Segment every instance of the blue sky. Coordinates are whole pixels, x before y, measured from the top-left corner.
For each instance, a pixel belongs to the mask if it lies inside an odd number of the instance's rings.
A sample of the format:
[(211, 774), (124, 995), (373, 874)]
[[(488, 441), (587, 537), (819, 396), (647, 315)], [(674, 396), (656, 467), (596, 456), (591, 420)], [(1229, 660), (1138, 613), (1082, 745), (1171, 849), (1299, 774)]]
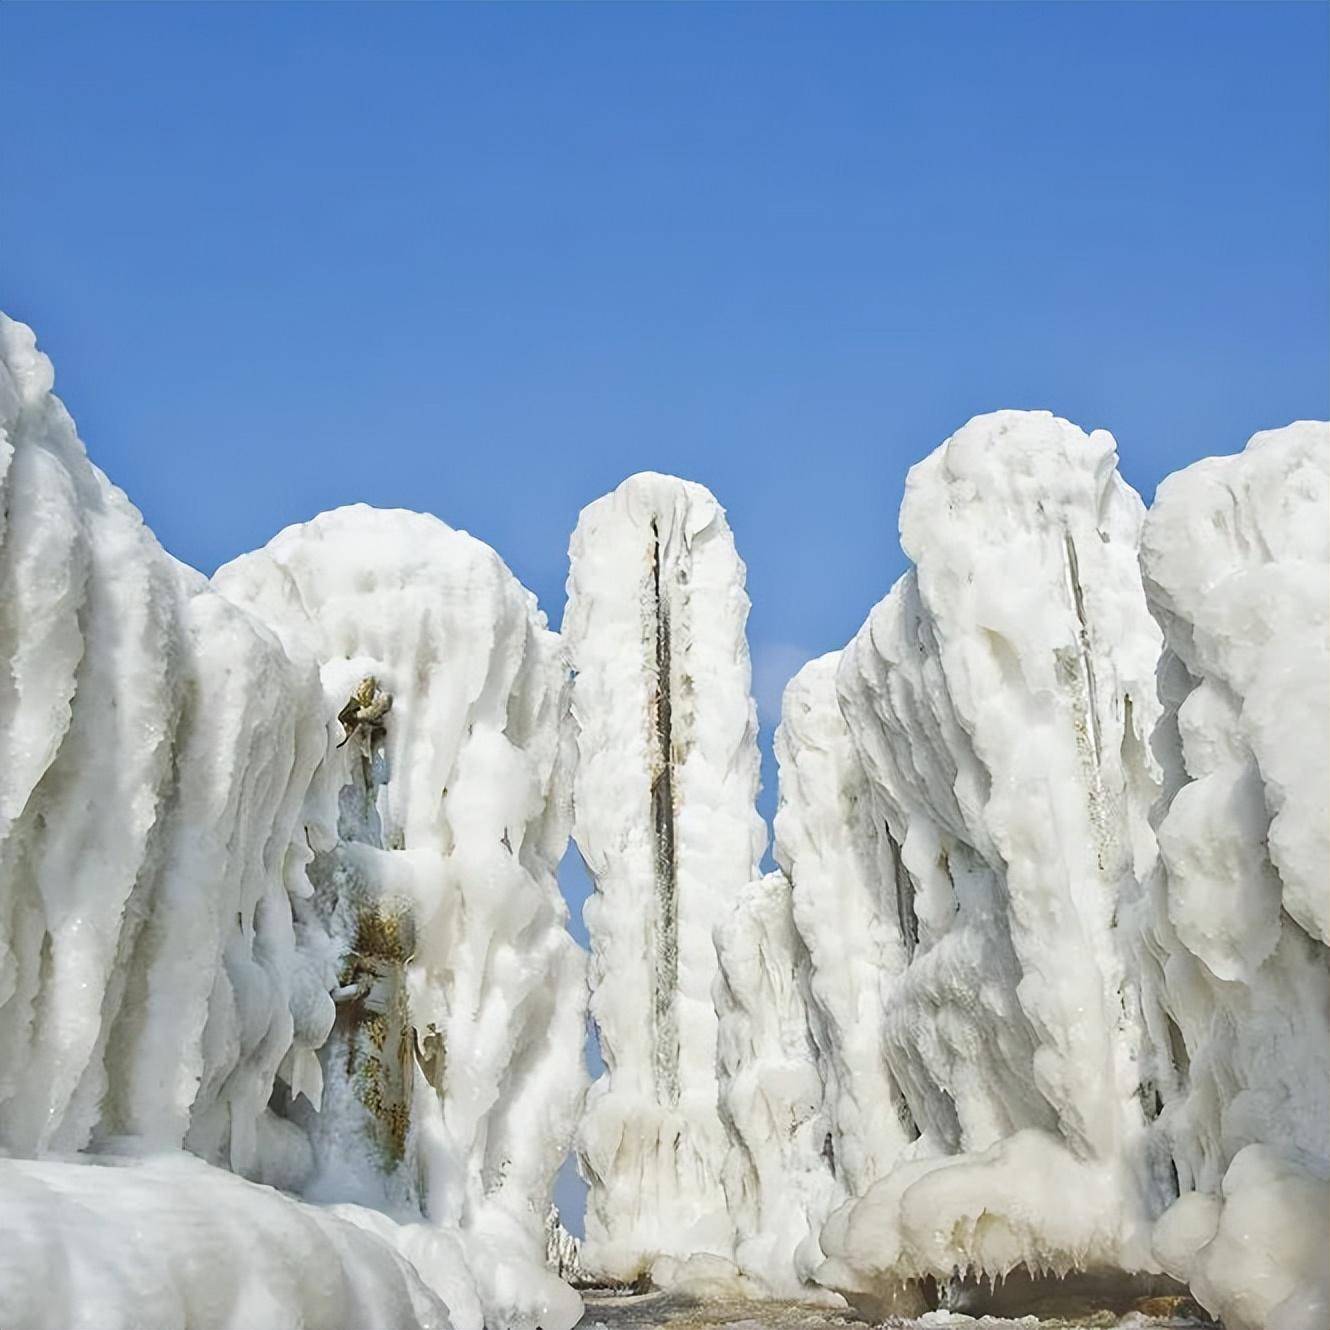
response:
[(1205, 454), (1237, 450), (1256, 429), (1330, 413), (1330, 209), (1326, 6), (1315, 4), (1010, 5), (0, 6), (7, 128), (0, 138), (0, 308), (34, 325), (94, 459), (134, 498), (169, 550), (206, 570), (324, 508), (352, 500), (427, 509), (493, 543), (558, 623), (569, 539), (579, 508), (639, 469), (666, 470), (707, 483), (727, 507), (749, 572), (756, 685), (768, 734), (783, 678), (804, 659), (843, 644), (903, 568), (895, 520), (906, 469), (975, 412), (1041, 406), (1118, 437), (1124, 473), (1148, 498), (1160, 476)]

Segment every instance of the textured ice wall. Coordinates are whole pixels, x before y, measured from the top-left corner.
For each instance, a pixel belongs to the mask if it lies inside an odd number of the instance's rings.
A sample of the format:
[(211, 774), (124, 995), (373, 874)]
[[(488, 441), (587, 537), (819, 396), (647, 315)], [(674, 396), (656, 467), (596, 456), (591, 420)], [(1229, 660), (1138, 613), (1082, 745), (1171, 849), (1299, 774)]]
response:
[(786, 687), (775, 745), (780, 777), (780, 799), (775, 821), (775, 857), (791, 883), (793, 920), (806, 956), (809, 975), (809, 1019), (825, 1089), (830, 1139), (822, 1147), (843, 1196), (859, 1196), (883, 1176), (916, 1134), (908, 1108), (885, 1062), (884, 978), (900, 976), (906, 965), (905, 935), (910, 925), (898, 917), (895, 857), (862, 762), (840, 709), (835, 682), (841, 653), (832, 653), (806, 664)]
[(910, 472), (901, 518), (902, 545), (915, 563), (844, 652), (836, 678), (840, 705), (868, 776), (894, 861), (895, 923), (908, 964), (897, 973), (889, 953), (883, 976), (886, 1059), (919, 1134), (898, 1168), (833, 1217), (823, 1232), (825, 1282), (853, 1290), (890, 1289), (902, 1274), (947, 1276), (959, 1266), (998, 1275), (1022, 1262), (1036, 1269), (1150, 1265), (1146, 1220), (1166, 1199), (1167, 1182), (1142, 1168), (1141, 1042), (1128, 947), (1117, 909), (1153, 861), (1154, 843), (1146, 817), (1157, 786), (1146, 743), (1157, 711), (1153, 676), (1160, 635), (1146, 607), (1136, 563), (1142, 504), (1116, 474), (1114, 441), (1043, 413), (1003, 412), (976, 418)]
[(734, 1235), (722, 1183), (728, 1140), (718, 1112), (714, 930), (756, 873), (766, 836), (754, 808), (758, 782), (755, 709), (751, 700), (743, 567), (721, 508), (702, 486), (645, 473), (584, 509), (573, 537), (564, 635), (575, 676), (572, 704), (578, 749), (574, 835), (597, 887), (584, 912), (592, 943), (591, 1002), (607, 1070), (590, 1092), (581, 1135), (582, 1164), (590, 1185), (583, 1265), (612, 1277), (630, 1279), (656, 1265), (657, 1280), (672, 1277), (657, 1257), (732, 1256)]
[(292, 657), (318, 661), (325, 716), (335, 717), (364, 678), (392, 701), (375, 730), (353, 733), (326, 758), (340, 792), (339, 838), (311, 866), (318, 905), (342, 946), (343, 1012), (323, 1058), (329, 1100), (314, 1131), (322, 1171), (311, 1193), (326, 1199), (419, 1205), (432, 1225), (459, 1230), (491, 1324), (570, 1326), (580, 1313), (580, 1299), (544, 1269), (544, 1223), (554, 1179), (575, 1126), (583, 1092), (584, 960), (565, 930), (566, 909), (554, 878), (570, 821), (564, 758), (567, 676), (558, 641), (527, 593), (489, 547), (430, 516), (358, 506), (323, 514), (218, 571), (213, 584), (271, 627)]
[(782, 872), (773, 872), (747, 886), (716, 935), (721, 972), (715, 988), (718, 1019), (718, 1068), (721, 1116), (732, 1136), (724, 1180), (729, 1212), (736, 1229), (735, 1261), (740, 1271), (776, 1296), (807, 1296), (810, 1275), (822, 1262), (816, 1236), (831, 1209), (845, 1198), (833, 1171), (832, 1136), (821, 1069), (810, 1025), (809, 960), (794, 923), (790, 885)]
[[(294, 530), (209, 582), (164, 554), (127, 500), (89, 463), (28, 328), (0, 318), (0, 647), (7, 659), (0, 695), (0, 1149), (34, 1159), (9, 1162), (0, 1225), (18, 1245), (0, 1261), (0, 1321), (99, 1327), (159, 1315), (157, 1327), (345, 1324), (569, 1327), (581, 1301), (543, 1269), (542, 1215), (581, 1103), (584, 972), (553, 877), (568, 831), (566, 667), (534, 604), (489, 549), (429, 518), (353, 509)], [(351, 1205), (309, 1208), (232, 1174)], [(368, 707), (345, 709), (371, 672), (396, 694), (371, 689)], [(152, 1250), (127, 1257), (126, 1232)], [(112, 1167), (109, 1155), (154, 1157)]]
[(1158, 1148), (1173, 1160), (1184, 1196), (1161, 1225), (1155, 1244), (1165, 1263), (1232, 1327), (1316, 1327), (1330, 1319), (1324, 1257), (1330, 1234), (1330, 972), (1326, 945), (1330, 938), (1330, 728), (1327, 576), (1330, 566), (1330, 425), (1305, 422), (1254, 436), (1242, 454), (1203, 460), (1164, 481), (1144, 526), (1141, 560), (1150, 602), (1166, 633), (1159, 685), (1167, 707), (1154, 741), (1166, 778), (1157, 816), (1160, 861), (1142, 911), (1143, 998), (1155, 1050), (1153, 1072), (1162, 1107), (1156, 1126)]
[(259, 1179), (295, 1186), (309, 1170), (310, 1148), (301, 1130), (268, 1109), (278, 1074), (322, 1042), (333, 1020), (317, 925), (309, 919), (303, 803), (324, 744), (314, 671), (291, 663), (271, 636), (162, 551), (131, 504), (89, 463), (68, 414), (51, 392), (52, 370), (27, 328), (0, 316), (0, 472), (5, 519), (0, 535), (0, 648), (8, 662), (0, 687), (0, 1142), (14, 1154), (79, 1151), (124, 1134), (163, 1150), (185, 1146), (216, 1164)]

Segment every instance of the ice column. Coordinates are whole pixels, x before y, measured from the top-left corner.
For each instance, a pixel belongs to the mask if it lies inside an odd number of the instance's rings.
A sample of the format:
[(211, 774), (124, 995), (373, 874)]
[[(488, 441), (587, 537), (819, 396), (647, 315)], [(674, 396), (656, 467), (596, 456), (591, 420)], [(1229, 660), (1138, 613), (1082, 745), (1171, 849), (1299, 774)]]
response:
[(1166, 635), (1159, 684), (1166, 710), (1154, 740), (1167, 780), (1157, 814), (1160, 861), (1143, 914), (1143, 992), (1155, 1050), (1153, 1073), (1162, 1109), (1156, 1124), (1158, 1148), (1174, 1163), (1183, 1196), (1158, 1227), (1157, 1254), (1228, 1327), (1313, 1328), (1330, 1319), (1324, 1257), (1330, 1234), (1330, 968), (1326, 951), (1330, 936), (1330, 730), (1327, 574), (1330, 570), (1330, 425), (1303, 422), (1255, 436), (1241, 454), (1204, 460), (1166, 479), (1146, 520), (1141, 552), (1147, 592)]
[(530, 596), (488, 546), (430, 516), (358, 506), (329, 513), (280, 533), (267, 547), (218, 571), (214, 585), (269, 625), (292, 656), (318, 661), (329, 737), (325, 774), (340, 791), (338, 835), (310, 865), (318, 907), (340, 945), (339, 1025), (323, 1056), (325, 1107), (311, 1127), (320, 1163), (318, 1197), (417, 1206), (438, 1231), (458, 1231), (490, 1324), (566, 1328), (580, 1315), (580, 1299), (545, 1269), (544, 1224), (554, 1178), (573, 1133), (583, 1094), (584, 961), (569, 935), (554, 874), (568, 837), (568, 794), (565, 773), (567, 676), (558, 641)]
[(163, 551), (128, 500), (91, 464), (53, 387), (53, 370), (26, 327), (0, 316), (0, 648), (9, 663), (0, 680), (0, 1145), (17, 1155), (97, 1149), (108, 1138), (133, 1137), (156, 1149), (189, 1148), (215, 1164), (290, 1188), (302, 1181), (311, 1161), (304, 1134), (269, 1108), (276, 1081), (321, 1043), (334, 1016), (320, 964), (320, 929), (307, 926), (303, 802), (323, 747), (313, 670), (290, 662), (269, 634)]
[(338, 1214), (291, 1199), (314, 1165), (310, 1140), (292, 1110), (320, 1099), (318, 1049), (334, 1021), (335, 956), (313, 908), (306, 867), (332, 827), (316, 776), (328, 733), (314, 664), (290, 659), (269, 631), (163, 552), (127, 499), (89, 462), (29, 329), (0, 315), (0, 651), (8, 664), (0, 679), (0, 1154), (0, 1323), (38, 1330), (95, 1330), (129, 1324), (297, 1324), (327, 1330), (350, 1323), (408, 1323), (449, 1330), (449, 1309), (394, 1246), (395, 1224), (385, 1216), (342, 1206)]
[(755, 710), (751, 698), (743, 568), (722, 510), (704, 487), (665, 476), (642, 473), (584, 510), (573, 537), (564, 636), (575, 676), (572, 704), (578, 753), (574, 834), (597, 888), (585, 915), (592, 942), (592, 1005), (607, 1071), (590, 1092), (581, 1138), (582, 1163), (590, 1184), (583, 1265), (618, 1280), (637, 1278), (662, 1256), (733, 1255), (733, 1236), (722, 1182), (728, 1140), (718, 1112), (717, 1025), (712, 989), (718, 968), (713, 933), (756, 874), (766, 835), (754, 807), (758, 781)]
[(1114, 441), (1043, 413), (1002, 412), (973, 420), (910, 472), (901, 517), (902, 545), (915, 563), (844, 652), (836, 680), (841, 708), (869, 779), (891, 862), (887, 919), (898, 934), (883, 974), (887, 1063), (920, 1135), (894, 1170), (823, 1228), (827, 1283), (857, 1291), (894, 1286), (902, 1275), (948, 1276), (957, 1267), (998, 1275), (1023, 1263), (1033, 1270), (1149, 1265), (1145, 1221), (1166, 1199), (1167, 1182), (1142, 1167), (1141, 1030), (1120, 907), (1151, 865), (1155, 845), (1146, 817), (1157, 786), (1146, 744), (1157, 709), (1153, 677), (1160, 635), (1147, 610), (1136, 561), (1143, 505), (1116, 474)]

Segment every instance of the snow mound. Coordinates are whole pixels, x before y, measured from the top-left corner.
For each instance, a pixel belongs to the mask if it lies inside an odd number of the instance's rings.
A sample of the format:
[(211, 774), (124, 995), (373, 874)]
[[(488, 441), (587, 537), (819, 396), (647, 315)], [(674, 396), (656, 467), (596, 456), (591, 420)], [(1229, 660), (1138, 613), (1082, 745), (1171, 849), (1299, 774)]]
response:
[(97, 1162), (0, 1160), (0, 1324), (32, 1330), (238, 1330), (299, 1325), (307, 1330), (403, 1330), (450, 1330), (448, 1308), (389, 1243), (357, 1223), (355, 1210), (307, 1205), (184, 1155), (138, 1160), (100, 1158)]

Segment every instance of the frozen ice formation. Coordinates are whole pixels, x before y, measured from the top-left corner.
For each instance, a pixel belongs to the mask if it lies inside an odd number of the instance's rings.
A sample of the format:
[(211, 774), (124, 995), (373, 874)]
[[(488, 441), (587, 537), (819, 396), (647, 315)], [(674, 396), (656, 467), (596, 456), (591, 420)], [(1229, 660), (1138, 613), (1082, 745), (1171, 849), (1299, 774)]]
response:
[[(1157, 787), (1147, 744), (1157, 706), (1153, 678), (1160, 636), (1147, 608), (1136, 563), (1141, 501), (1116, 475), (1114, 441), (1043, 413), (1003, 412), (973, 420), (910, 473), (901, 515), (902, 544), (916, 565), (878, 606), (840, 659), (835, 684), (841, 712), (866, 774), (877, 822), (863, 824), (863, 857), (878, 861), (892, 907), (883, 911), (895, 935), (881, 953), (884, 1058), (903, 1099), (912, 1140), (893, 1167), (824, 1229), (825, 1281), (862, 1295), (904, 1276), (946, 1278), (956, 1268), (1000, 1275), (1023, 1263), (1038, 1269), (1135, 1268), (1149, 1255), (1147, 1221), (1161, 1184), (1142, 1167), (1145, 1121), (1139, 1095), (1140, 1028), (1118, 906), (1154, 853), (1147, 815)], [(834, 922), (809, 915), (813, 936)]]
[(668, 477), (643, 473), (584, 509), (573, 537), (563, 633), (574, 673), (572, 714), (577, 746), (574, 837), (596, 885), (584, 913), (592, 945), (591, 1005), (607, 1070), (589, 1091), (579, 1150), (590, 1188), (582, 1260), (589, 1271), (629, 1281), (656, 1267), (656, 1280), (672, 1278), (657, 1258), (733, 1257), (734, 1231), (723, 1183), (728, 1142), (718, 1103), (715, 929), (756, 874), (766, 835), (755, 810), (759, 762), (745, 627), (749, 605), (742, 566), (722, 510), (705, 488)]
[(309, 1169), (305, 1134), (268, 1108), (280, 1066), (312, 1055), (333, 1022), (333, 1005), (318, 973), (319, 946), (303, 912), (307, 850), (301, 818), (305, 796), (322, 755), (323, 737), (313, 668), (290, 661), (269, 633), (163, 552), (128, 501), (90, 464), (52, 387), (52, 369), (23, 325), (0, 319), (0, 463), (6, 525), (0, 535), (0, 640), (9, 665), (0, 684), (0, 782), (0, 1144), (16, 1156), (81, 1151), (126, 1134), (160, 1149), (187, 1148), (213, 1163), (259, 1180), (290, 1185)]
[[(0, 1306), (28, 1307), (79, 1242), (78, 1271), (115, 1265), (127, 1212), (162, 1256), (105, 1288), (97, 1304), (59, 1323), (110, 1325), (146, 1302), (167, 1326), (276, 1324), (268, 1317), (331, 1324), (303, 1265), (335, 1263), (346, 1276), (345, 1306), (376, 1305), (360, 1325), (572, 1326), (581, 1300), (544, 1268), (543, 1213), (580, 1109), (585, 991), (583, 957), (566, 933), (554, 872), (568, 833), (566, 675), (557, 638), (492, 550), (428, 517), (352, 508), (290, 530), (207, 581), (165, 555), (128, 501), (89, 463), (27, 328), (0, 321), (0, 467), (6, 520), (0, 535), (0, 637), (10, 665), (0, 686), (0, 1144), (10, 1155), (6, 1227), (25, 1231), (24, 1257), (5, 1266)], [(290, 1287), (237, 1290), (235, 1308), (218, 1307), (210, 1269), (241, 1264), (263, 1247)], [(127, 1152), (153, 1158), (131, 1169), (60, 1162), (81, 1151), (95, 1161)], [(325, 1203), (304, 1207), (244, 1178)]]
[[(1330, 975), (1326, 963), (1327, 802), (1327, 510), (1330, 428), (1306, 423), (1256, 437), (1241, 456), (1207, 460), (1165, 481), (1149, 517), (1113, 472), (1113, 442), (1040, 414), (981, 416), (910, 473), (901, 539), (915, 564), (842, 654), (811, 663), (788, 687), (778, 745), (782, 778), (776, 854), (794, 883), (795, 918), (811, 961), (810, 992), (841, 997), (810, 1004), (815, 1034), (848, 1009), (853, 956), (879, 980), (881, 1058), (867, 1048), (848, 1063), (883, 1077), (876, 1104), (902, 1097), (917, 1140), (883, 1139), (876, 1171), (822, 1227), (819, 1280), (880, 1311), (918, 1310), (920, 1277), (1099, 1270), (1176, 1277), (1229, 1326), (1306, 1330), (1326, 1324), (1330, 1154)], [(849, 1041), (817, 1034), (833, 1121)], [(864, 886), (830, 911), (799, 910), (802, 885)], [(852, 899), (854, 928), (833, 923)]]
[(1330, 425), (1306, 422), (1256, 435), (1240, 455), (1203, 460), (1165, 480), (1145, 524), (1141, 555), (1146, 588), (1166, 636), (1159, 674), (1166, 712), (1154, 738), (1166, 784), (1156, 816), (1160, 861), (1149, 881), (1142, 926), (1142, 1000), (1152, 1033), (1153, 1077), (1162, 1108), (1155, 1126), (1158, 1147), (1174, 1164), (1183, 1195), (1160, 1223), (1155, 1242), (1158, 1258), (1233, 1329), (1307, 1330), (1330, 1323), (1325, 1251), (1330, 1239), (1330, 1042), (1326, 1037), (1330, 998), (1330, 839), (1330, 723), (1326, 588), (1330, 565)]
[(862, 761), (841, 711), (835, 683), (842, 654), (834, 652), (805, 664), (786, 687), (775, 744), (780, 776), (780, 800), (775, 819), (775, 855), (790, 883), (792, 914), (808, 968), (810, 1027), (825, 1088), (829, 1138), (819, 1148), (836, 1180), (838, 1200), (861, 1195), (886, 1173), (917, 1134), (911, 1114), (884, 1057), (887, 1017), (882, 990), (884, 978), (904, 971), (909, 922), (899, 919), (896, 887), (897, 861)]
[(834, 1204), (844, 1199), (831, 1166), (832, 1136), (809, 1014), (809, 965), (793, 919), (790, 885), (782, 872), (773, 872), (747, 886), (716, 935), (721, 971), (716, 985), (721, 1116), (732, 1137), (723, 1178), (728, 1207), (735, 1226), (735, 1263), (740, 1273), (769, 1295), (807, 1297), (811, 1273), (822, 1263), (816, 1236)]
[[(283, 1324), (392, 1330), (570, 1330), (583, 1311), (570, 1280), (652, 1281), (699, 1297), (794, 1296), (892, 1314), (981, 1305), (987, 1280), (1044, 1294), (1062, 1275), (1147, 1290), (1180, 1281), (1231, 1330), (1325, 1330), (1330, 1236), (1330, 605), (1330, 425), (1301, 422), (1168, 478), (1149, 513), (1117, 475), (1114, 440), (1039, 412), (976, 417), (909, 473), (900, 536), (913, 564), (844, 649), (808, 663), (785, 689), (774, 871), (764, 873), (743, 567), (721, 507), (700, 485), (641, 474), (584, 510), (575, 533), (561, 635), (489, 547), (427, 515), (346, 507), (290, 528), (206, 579), (166, 555), (129, 502), (88, 460), (28, 329), (0, 320), (0, 992), (0, 1324), (31, 1330), (237, 1330)], [(555, 875), (571, 829), (593, 877), (590, 965), (569, 937)], [(574, 1141), (590, 1190), (585, 1242), (572, 1239), (549, 1208), (554, 1177)], [(588, 1092), (580, 1049), (589, 1008), (607, 1069)]]
[[(530, 596), (489, 547), (431, 516), (357, 506), (323, 514), (217, 571), (213, 585), (270, 629), (291, 657), (317, 662), (324, 717), (344, 716), (339, 743), (329, 742), (323, 773), (337, 789), (338, 835), (320, 846), (308, 871), (318, 915), (327, 922), (343, 960), (338, 1021), (322, 1054), (325, 1106), (310, 1125), (319, 1169), (309, 1191), (321, 1199), (418, 1206), (435, 1224), (459, 1231), (484, 1306), (508, 1325), (570, 1325), (581, 1312), (578, 1298), (544, 1270), (544, 1215), (580, 1109), (585, 992), (583, 955), (564, 929), (567, 912), (554, 877), (569, 831), (562, 727), (567, 680), (559, 645)], [(347, 1143), (350, 1132), (373, 1144), (370, 1152)]]

